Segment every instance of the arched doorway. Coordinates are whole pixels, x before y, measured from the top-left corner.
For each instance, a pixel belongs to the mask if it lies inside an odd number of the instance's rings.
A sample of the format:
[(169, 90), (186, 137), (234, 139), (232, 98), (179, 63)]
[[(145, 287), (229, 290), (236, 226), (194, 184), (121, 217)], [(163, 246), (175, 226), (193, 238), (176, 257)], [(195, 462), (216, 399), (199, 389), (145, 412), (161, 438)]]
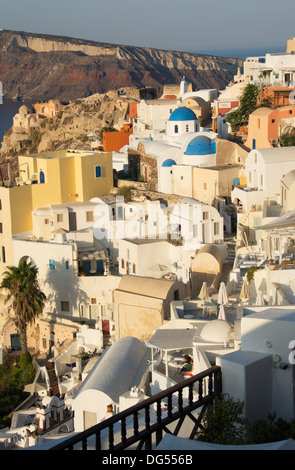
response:
[(36, 267), (36, 263), (35, 263), (34, 259), (29, 256), (24, 256), (20, 258), (19, 263), (23, 261), (26, 261), (27, 264), (30, 263), (32, 264), (32, 266)]

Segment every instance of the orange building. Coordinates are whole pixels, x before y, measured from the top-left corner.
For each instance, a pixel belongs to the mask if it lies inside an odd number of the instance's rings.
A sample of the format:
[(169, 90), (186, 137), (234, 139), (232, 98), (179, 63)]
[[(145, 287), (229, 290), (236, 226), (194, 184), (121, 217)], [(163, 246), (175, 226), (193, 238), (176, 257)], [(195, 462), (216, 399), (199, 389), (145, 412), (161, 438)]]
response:
[[(294, 87), (274, 87), (268, 86), (270, 87), (262, 87), (261, 89), (260, 100), (265, 100), (263, 99), (269, 100), (270, 104), (270, 106), (275, 108), (283, 106), (287, 106), (290, 105), (290, 93), (292, 93), (295, 89)], [(294, 96), (293, 99), (294, 101)]]
[(137, 118), (137, 102), (130, 102), (129, 105), (129, 118), (131, 121), (132, 123), (133, 119)]
[(280, 136), (285, 132), (289, 132), (293, 129), (295, 129), (295, 104), (287, 106), (282, 106), (274, 109), (263, 107), (257, 109), (249, 116), (248, 135), (245, 145), (251, 149), (255, 148), (259, 149), (264, 148), (270, 148), (278, 145)]
[(117, 152), (124, 146), (129, 144), (129, 137), (133, 132), (133, 123), (126, 123), (121, 127), (120, 131), (108, 132), (103, 132), (103, 151), (106, 152), (116, 151)]
[(63, 109), (63, 106), (58, 99), (54, 100), (51, 100), (47, 102), (36, 103), (32, 105), (32, 106), (35, 111), (35, 113), (46, 118), (50, 118), (55, 117), (57, 113)]

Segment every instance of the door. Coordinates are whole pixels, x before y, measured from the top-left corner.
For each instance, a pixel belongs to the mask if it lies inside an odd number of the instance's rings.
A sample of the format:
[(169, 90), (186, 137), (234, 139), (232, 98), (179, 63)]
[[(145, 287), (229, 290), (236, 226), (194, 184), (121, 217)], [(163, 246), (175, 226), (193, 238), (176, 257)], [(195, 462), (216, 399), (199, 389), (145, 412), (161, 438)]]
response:
[(83, 411), (84, 430), (85, 430), (97, 424), (97, 416), (95, 412), (85, 411)]
[(109, 335), (110, 333), (110, 324), (109, 320), (102, 320), (102, 328), (103, 334)]
[(210, 223), (203, 223), (202, 226), (202, 230), (203, 238), (202, 242), (205, 243), (211, 243), (210, 236)]
[(20, 338), (18, 334), (11, 334), (10, 337), (10, 345), (11, 351), (16, 351), (21, 349), (20, 342)]
[(77, 223), (76, 216), (76, 212), (69, 212), (69, 230), (72, 231), (76, 231), (77, 229)]

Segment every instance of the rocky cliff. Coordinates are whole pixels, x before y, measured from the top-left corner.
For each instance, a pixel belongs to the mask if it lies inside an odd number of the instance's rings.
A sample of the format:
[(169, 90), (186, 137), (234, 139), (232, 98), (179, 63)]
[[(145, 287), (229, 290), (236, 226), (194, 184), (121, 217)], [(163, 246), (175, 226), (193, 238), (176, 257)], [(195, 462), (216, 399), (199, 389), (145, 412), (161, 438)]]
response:
[(11, 99), (36, 100), (45, 101), (51, 99), (70, 100), (88, 96), (95, 93), (103, 93), (123, 87), (135, 87), (140, 88), (149, 86), (161, 91), (164, 84), (179, 83), (184, 74), (194, 88), (224, 88), (233, 77), (238, 67), (243, 65), (242, 60), (182, 52), (101, 43), (90, 41), (70, 38), (3, 30), (0, 34), (0, 80), (3, 85), (4, 96)]
[[(117, 91), (110, 91), (104, 94), (94, 94), (88, 97), (76, 100), (64, 106), (60, 106), (60, 110), (51, 117), (36, 113), (25, 105), (21, 106), (18, 113), (14, 116), (13, 125), (9, 130), (5, 132), (2, 144), (0, 145), (1, 161), (10, 163), (13, 170), (13, 175), (17, 177), (17, 155), (26, 154), (45, 151), (67, 149), (67, 148), (76, 149), (91, 150), (92, 141), (99, 141), (99, 131), (104, 127), (111, 127), (118, 130), (128, 117), (130, 101), (139, 101), (140, 91), (134, 88), (125, 88), (123, 95)], [(4, 166), (2, 172), (6, 178), (6, 167)]]

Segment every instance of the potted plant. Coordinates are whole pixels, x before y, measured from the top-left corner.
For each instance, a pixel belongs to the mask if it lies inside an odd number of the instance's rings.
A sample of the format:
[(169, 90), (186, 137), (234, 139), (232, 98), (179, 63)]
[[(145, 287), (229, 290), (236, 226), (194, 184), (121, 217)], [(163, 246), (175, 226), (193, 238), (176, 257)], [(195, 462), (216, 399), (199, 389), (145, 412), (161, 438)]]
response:
[(114, 405), (110, 404), (108, 405), (107, 406), (107, 412), (112, 412), (113, 410), (113, 406)]
[(270, 270), (274, 270), (275, 268), (275, 263), (273, 259), (270, 259), (269, 262), (269, 268)]

